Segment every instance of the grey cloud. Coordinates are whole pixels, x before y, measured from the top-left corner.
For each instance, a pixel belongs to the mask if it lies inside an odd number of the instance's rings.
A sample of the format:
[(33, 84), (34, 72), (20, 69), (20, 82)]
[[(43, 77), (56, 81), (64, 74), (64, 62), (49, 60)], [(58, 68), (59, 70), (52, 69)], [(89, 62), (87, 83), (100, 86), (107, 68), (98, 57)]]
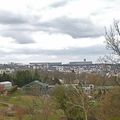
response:
[(50, 55), (70, 55), (75, 56), (84, 55), (88, 56), (86, 55), (97, 55), (106, 54), (107, 52), (107, 51), (104, 46), (91, 46), (91, 47), (77, 48), (70, 48), (62, 50), (56, 50), (46, 51), (42, 51), (42, 53)]
[(94, 46), (81, 48), (71, 48), (59, 50), (45, 50), (41, 49), (29, 48), (17, 49), (12, 53), (16, 54), (20, 54), (31, 55), (42, 55), (40, 54), (47, 55), (51, 55), (60, 56), (69, 55), (73, 56), (86, 55), (86, 56), (89, 55), (99, 55), (108, 53), (108, 52), (105, 48), (105, 46), (100, 45), (96, 46), (98, 45)]
[[(74, 38), (94, 37), (98, 37), (104, 35), (103, 30), (103, 28), (100, 28), (96, 26), (88, 19), (74, 19), (66, 17), (62, 17), (51, 21), (43, 23), (42, 22), (38, 24), (35, 25), (43, 28), (43, 29), (47, 28), (48, 32), (59, 32), (65, 34), (67, 34), (73, 37)], [(53, 28), (52, 30), (48, 28)]]
[[(11, 13), (9, 15), (9, 12), (5, 12), (5, 13), (0, 11), (0, 23), (3, 24), (10, 24), (6, 27), (8, 27), (4, 34), (5, 36), (9, 36), (15, 38), (17, 42), (21, 44), (27, 43), (31, 42), (30, 43), (34, 42), (30, 36), (30, 34), (24, 34), (27, 33), (35, 31), (42, 31), (55, 34), (56, 33), (68, 34), (74, 38), (79, 38), (94, 37), (98, 37), (104, 35), (104, 31), (103, 28), (100, 28), (94, 25), (91, 20), (86, 18), (87, 19), (78, 19), (66, 17), (65, 16), (63, 17), (57, 18), (53, 20), (44, 22), (39, 21), (39, 18), (33, 17), (30, 21), (28, 16), (28, 18), (23, 16), (22, 17), (18, 15), (18, 16)], [(24, 23), (25, 24), (20, 24), (20, 23)], [(2, 34), (4, 32), (3, 30)], [(6, 32), (7, 30), (7, 34)]]
[[(0, 60), (5, 60), (6, 62), (6, 57), (8, 61), (12, 61), (11, 60), (19, 62), (17, 61), (19, 60), (23, 62), (27, 61), (27, 62), (30, 61), (30, 58), (29, 58), (31, 55), (31, 60), (36, 60), (41, 61), (41, 60), (48, 61), (50, 60), (52, 56), (55, 56), (60, 59), (57, 60), (67, 61), (66, 60), (70, 61), (73, 60), (77, 60), (77, 61), (82, 59), (85, 58), (93, 60), (97, 60), (100, 56), (102, 56), (106, 54), (109, 54), (107, 50), (106, 50), (104, 46), (103, 46), (97, 45), (99, 46), (94, 46), (82, 48), (72, 48), (60, 50), (44, 50), (39, 48), (39, 49), (34, 48), (36, 47), (30, 48), (24, 48), (14, 49), (13, 47), (13, 50), (8, 52), (5, 51), (0, 49), (0, 56), (1, 56)], [(24, 58), (22, 58), (18, 57), (23, 55), (24, 57), (25, 55), (25, 60)], [(41, 56), (46, 56), (46, 58), (41, 58)], [(24, 59), (24, 61), (22, 60)]]
[(62, 7), (68, 3), (68, 0), (63, 0), (56, 2), (49, 7), (53, 7), (52, 8)]
[[(36, 16), (31, 16), (31, 20), (28, 16), (20, 16), (12, 13), (0, 11), (0, 23), (3, 24), (7, 25), (7, 30), (5, 31), (11, 31), (11, 36), (17, 40), (18, 38), (18, 43), (21, 43), (22, 39), (23, 41), (27, 41), (25, 43), (28, 41), (32, 41), (29, 37), (26, 37), (30, 35), (21, 35), (15, 31), (27, 32), (36, 31), (42, 31), (50, 33), (58, 33), (67, 34), (73, 37), (74, 38), (97, 37), (104, 35), (104, 31), (103, 28), (100, 28), (94, 25), (91, 20), (86, 18), (87, 19), (78, 19), (66, 17), (65, 16), (63, 17), (57, 18), (53, 20), (44, 22), (39, 21), (40, 18), (34, 17)], [(64, 2), (63, 3), (66, 1), (64, 0), (60, 3)], [(24, 40), (21, 38), (25, 38)], [(69, 0), (67, 0), (68, 3)], [(29, 39), (31, 40), (27, 40), (28, 39)], [(13, 30), (13, 34), (12, 32)], [(15, 36), (14, 34), (15, 32)]]
[(54, 3), (51, 5), (50, 6), (50, 7), (55, 8), (62, 7), (66, 5), (70, 2), (74, 2), (78, 0), (58, 0), (58, 1)]
[(23, 44), (35, 43), (34, 42), (34, 41), (31, 36), (29, 32), (13, 31), (7, 31), (9, 32), (4, 32), (2, 35), (6, 37), (10, 37), (14, 39), (15, 39), (16, 43)]
[(20, 24), (28, 22), (26, 20), (26, 19), (18, 14), (16, 14), (6, 11), (0, 11), (0, 24)]

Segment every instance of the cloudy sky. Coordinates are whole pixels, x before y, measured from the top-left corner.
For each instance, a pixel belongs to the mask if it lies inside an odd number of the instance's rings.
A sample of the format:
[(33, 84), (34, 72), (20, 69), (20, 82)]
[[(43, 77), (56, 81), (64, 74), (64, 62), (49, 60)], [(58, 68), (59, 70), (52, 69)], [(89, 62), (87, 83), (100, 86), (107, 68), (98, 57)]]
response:
[(104, 33), (104, 27), (109, 25), (113, 23), (113, 19), (120, 20), (120, 0), (0, 0), (0, 63), (13, 62), (20, 62), (25, 63), (32, 62), (51, 61), (49, 62), (58, 61), (66, 62), (73, 61), (80, 61), (84, 59), (96, 61), (98, 57), (107, 54), (108, 51), (106, 50), (104, 40), (105, 42)]

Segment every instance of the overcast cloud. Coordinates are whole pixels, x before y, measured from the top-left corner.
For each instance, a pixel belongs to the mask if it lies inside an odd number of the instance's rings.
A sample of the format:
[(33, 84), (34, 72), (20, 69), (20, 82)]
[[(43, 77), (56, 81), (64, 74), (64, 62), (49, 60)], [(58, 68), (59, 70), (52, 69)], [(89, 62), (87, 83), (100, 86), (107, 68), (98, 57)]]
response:
[(9, 62), (25, 62), (27, 63), (33, 61), (61, 61), (65, 62), (74, 61), (78, 61), (82, 60), (86, 58), (95, 62), (99, 56), (107, 54), (108, 52), (105, 47), (104, 42), (105, 41), (104, 34), (104, 26), (108, 26), (113, 23), (113, 19), (120, 19), (119, 10), (120, 12), (120, 6), (119, 8), (120, 0), (100, 0), (102, 1), (94, 0), (90, 0), (92, 1), (86, 0), (10, 0), (12, 1), (4, 0), (5, 1), (0, 0), (0, 58), (0, 62), (4, 63)]
[(21, 24), (26, 22), (27, 21), (23, 18), (21, 18), (23, 17), (17, 14), (11, 13), (13, 12), (5, 11), (0, 11), (0, 24)]
[(104, 31), (102, 27), (98, 27), (94, 25), (90, 19), (81, 19), (71, 18), (65, 17), (62, 17), (58, 18), (54, 20), (48, 22), (36, 24), (40, 26), (39, 27), (47, 28), (48, 30), (48, 32), (53, 32), (51, 33), (57, 32), (69, 35), (73, 37), (74, 38), (79, 38), (84, 37), (82, 38), (92, 37), (90, 38), (95, 37), (99, 37), (103, 35), (104, 35), (104, 34), (103, 30)]

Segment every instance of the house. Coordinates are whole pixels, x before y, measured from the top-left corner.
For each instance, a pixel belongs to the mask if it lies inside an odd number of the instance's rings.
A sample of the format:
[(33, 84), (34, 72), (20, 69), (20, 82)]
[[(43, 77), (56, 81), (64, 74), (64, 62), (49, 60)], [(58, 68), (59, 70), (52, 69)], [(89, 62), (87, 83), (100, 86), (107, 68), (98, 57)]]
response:
[(93, 84), (89, 84), (88, 86), (85, 86), (81, 88), (83, 89), (85, 93), (89, 94), (93, 92), (95, 87)]
[(14, 69), (6, 68), (2, 69), (0, 69), (0, 74), (5, 74), (3, 73), (7, 74), (10, 74), (14, 72)]

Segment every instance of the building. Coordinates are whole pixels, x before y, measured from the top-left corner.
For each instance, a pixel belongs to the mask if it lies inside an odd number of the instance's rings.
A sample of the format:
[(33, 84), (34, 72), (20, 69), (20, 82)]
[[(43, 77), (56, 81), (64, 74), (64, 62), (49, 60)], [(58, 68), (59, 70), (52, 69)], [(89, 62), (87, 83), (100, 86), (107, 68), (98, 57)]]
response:
[(86, 59), (83, 60), (85, 61), (75, 62), (69, 62), (69, 65), (91, 65), (92, 63), (92, 61), (86, 61)]
[(42, 62), (38, 63), (30, 63), (30, 66), (34, 69), (48, 69), (54, 66), (58, 66), (62, 65), (62, 62), (50, 62), (52, 63), (46, 62)]
[(36, 80), (37, 81), (34, 81), (22, 87), (22, 89), (24, 93), (24, 94), (33, 95), (43, 95), (47, 93), (48, 89), (48, 84), (44, 83), (41, 82)]
[(0, 69), (0, 74), (5, 74), (3, 73), (7, 74), (10, 74), (14, 72), (14, 69), (6, 68), (4, 69)]
[(5, 82), (0, 82), (0, 92), (7, 90), (10, 90), (12, 87), (12, 83), (9, 81), (3, 81)]

